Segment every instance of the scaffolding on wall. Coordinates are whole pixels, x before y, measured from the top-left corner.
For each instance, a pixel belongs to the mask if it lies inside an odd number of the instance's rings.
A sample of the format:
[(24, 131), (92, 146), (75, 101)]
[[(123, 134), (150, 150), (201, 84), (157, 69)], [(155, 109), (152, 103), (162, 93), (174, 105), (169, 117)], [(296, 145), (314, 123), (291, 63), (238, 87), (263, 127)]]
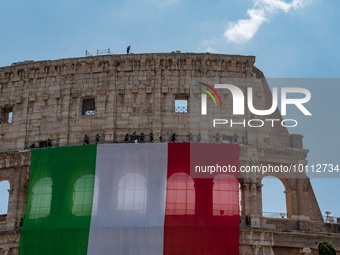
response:
[[(106, 49), (103, 50), (97, 49), (97, 56), (100, 55), (110, 55), (114, 54), (110, 51), (110, 48)], [(90, 57), (90, 56), (94, 57), (93, 56), (90, 52), (86, 50), (85, 53), (85, 57)]]

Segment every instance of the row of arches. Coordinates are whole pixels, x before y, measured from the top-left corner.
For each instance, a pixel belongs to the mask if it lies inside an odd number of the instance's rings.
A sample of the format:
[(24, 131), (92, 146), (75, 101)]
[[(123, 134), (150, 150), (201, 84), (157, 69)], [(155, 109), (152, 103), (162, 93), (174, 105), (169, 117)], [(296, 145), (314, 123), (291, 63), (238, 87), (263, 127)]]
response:
[[(195, 213), (195, 192), (193, 180), (187, 175), (183, 173), (178, 173), (176, 179), (174, 176), (168, 180), (168, 196), (166, 214), (186, 214), (190, 215)], [(117, 209), (122, 211), (127, 210), (143, 214), (146, 213), (147, 188), (145, 178), (139, 174), (128, 174), (120, 180)], [(264, 217), (280, 217), (279, 214), (273, 214), (270, 212), (286, 213), (286, 197), (284, 193), (285, 189), (280, 179), (269, 177), (265, 177), (262, 181), (263, 186), (262, 191), (262, 209)], [(95, 181), (97, 185), (94, 185), (94, 176), (86, 175), (77, 180), (74, 186), (72, 213), (77, 216), (83, 216), (91, 214), (93, 190), (95, 187), (99, 187), (97, 179)], [(52, 188), (53, 184), (51, 179), (45, 177), (36, 183), (33, 188), (34, 192), (30, 217), (35, 218), (44, 217), (49, 214), (52, 196)], [(224, 185), (215, 179), (213, 197), (213, 215), (225, 214), (227, 212), (220, 212), (227, 206), (228, 202), (221, 192), (224, 189), (231, 189), (223, 187)], [(0, 222), (5, 220), (8, 209), (10, 184), (5, 178), (0, 177), (0, 215), (2, 215)], [(99, 198), (95, 197), (93, 203)], [(233, 206), (236, 201), (232, 201)], [(241, 199), (241, 193), (238, 198)], [(241, 207), (241, 201), (238, 203)]]
[[(166, 214), (171, 215), (173, 214), (178, 215), (191, 215), (195, 214), (196, 206), (196, 189), (194, 180), (188, 175), (184, 173), (176, 173), (169, 178), (167, 182)], [(218, 216), (238, 214), (239, 197), (238, 180), (230, 176), (218, 175), (213, 179), (212, 188), (212, 199), (208, 199), (207, 201), (212, 200), (212, 215)], [(206, 195), (209, 196), (209, 191), (206, 189)]]
[[(171, 215), (191, 215), (195, 214), (196, 206), (196, 199), (195, 181), (188, 175), (184, 173), (174, 173), (167, 181), (166, 204), (166, 214)], [(119, 181), (117, 206), (117, 210), (124, 211), (128, 211), (143, 214), (147, 214), (147, 180), (141, 174), (135, 173), (131, 173), (126, 175)], [(237, 212), (240, 203), (239, 188), (238, 180), (221, 175), (214, 178), (212, 182), (212, 214), (216, 216), (221, 215), (229, 215)], [(92, 208), (92, 204), (98, 204), (98, 196), (99, 180), (93, 175), (86, 175), (76, 179), (72, 196), (72, 214), (79, 216), (83, 216), (96, 214), (96, 206)], [(31, 203), (30, 216), (33, 219), (49, 215), (51, 206), (53, 182), (51, 178), (46, 177), (41, 179), (34, 184)], [(263, 212), (277, 211), (278, 207), (281, 213), (286, 211), (285, 206), (284, 188), (279, 179), (265, 177), (263, 180), (264, 187), (268, 186), (268, 189), (263, 189), (263, 201), (271, 201), (263, 203)], [(278, 196), (273, 196), (274, 190), (279, 190), (281, 196), (278, 200)], [(282, 185), (281, 189), (277, 189), (278, 185)], [(271, 199), (275, 197), (275, 201)], [(269, 203), (272, 207), (268, 207)], [(275, 210), (270, 209), (275, 207)]]
[[(74, 185), (74, 189), (72, 201), (73, 201), (72, 208), (72, 214), (79, 216), (84, 216), (91, 215), (92, 209), (92, 201), (97, 199), (93, 198), (94, 188), (99, 185), (95, 185), (95, 183), (98, 182), (94, 175), (86, 175), (77, 179)], [(30, 214), (29, 218), (34, 219), (49, 216), (51, 208), (52, 196), (53, 183), (51, 177), (44, 177), (36, 182), (33, 187), (32, 192)]]

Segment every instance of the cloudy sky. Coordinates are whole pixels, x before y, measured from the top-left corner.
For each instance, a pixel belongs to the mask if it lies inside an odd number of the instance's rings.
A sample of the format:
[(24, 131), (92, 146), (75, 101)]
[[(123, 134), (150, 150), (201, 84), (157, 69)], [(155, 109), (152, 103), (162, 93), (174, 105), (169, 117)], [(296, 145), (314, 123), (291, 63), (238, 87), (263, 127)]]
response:
[[(84, 56), (86, 49), (95, 56), (97, 49), (110, 49), (115, 54), (125, 53), (127, 45), (132, 45), (132, 53), (167, 52), (178, 50), (185, 52), (211, 52), (215, 53), (252, 55), (256, 56), (256, 66), (263, 71), (267, 78), (338, 78), (340, 54), (339, 46), (340, 38), (340, 2), (336, 0), (168, 0), (116, 0), (112, 1), (74, 0), (43, 1), (39, 0), (2, 0), (0, 8), (0, 66), (7, 66), (15, 62), (30, 60), (46, 60)], [(334, 216), (340, 216), (340, 207), (331, 202), (337, 199), (337, 191), (333, 188), (338, 186), (340, 179), (312, 179), (313, 186), (322, 211), (331, 210)], [(264, 211), (285, 212), (284, 203), (271, 195), (264, 198)], [(306, 132), (305, 143), (311, 151), (318, 148), (312, 139), (322, 139), (323, 135), (317, 132), (313, 133), (314, 127), (309, 127), (305, 130), (296, 130), (300, 133)], [(335, 114), (339, 109), (339, 104), (335, 101), (328, 100), (325, 94), (323, 100), (325, 109), (336, 107)], [(270, 179), (266, 187), (271, 193), (281, 184)], [(4, 211), (1, 206), (7, 202), (0, 195), (0, 214)], [(333, 140), (339, 141), (338, 135), (334, 133)], [(313, 88), (318, 95), (318, 89), (325, 91), (325, 88)], [(279, 192), (284, 200), (283, 187)], [(0, 189), (6, 189), (2, 183)], [(327, 148), (322, 151), (327, 155)], [(334, 115), (339, 120), (339, 114)]]

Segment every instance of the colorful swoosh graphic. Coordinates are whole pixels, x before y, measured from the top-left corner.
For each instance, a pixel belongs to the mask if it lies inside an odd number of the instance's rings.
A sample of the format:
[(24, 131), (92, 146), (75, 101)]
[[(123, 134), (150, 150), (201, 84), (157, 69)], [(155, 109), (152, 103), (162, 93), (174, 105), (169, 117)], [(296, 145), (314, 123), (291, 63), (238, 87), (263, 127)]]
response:
[[(218, 98), (221, 105), (222, 107), (222, 102), (220, 97), (216, 90), (214, 88), (207, 84), (200, 82), (196, 82), (198, 83), (205, 86), (210, 89), (215, 93)], [(208, 90), (198, 87), (196, 88), (200, 89), (201, 89), (201, 90), (206, 92), (213, 100), (216, 106), (217, 106), (217, 105), (216, 101), (214, 97)]]

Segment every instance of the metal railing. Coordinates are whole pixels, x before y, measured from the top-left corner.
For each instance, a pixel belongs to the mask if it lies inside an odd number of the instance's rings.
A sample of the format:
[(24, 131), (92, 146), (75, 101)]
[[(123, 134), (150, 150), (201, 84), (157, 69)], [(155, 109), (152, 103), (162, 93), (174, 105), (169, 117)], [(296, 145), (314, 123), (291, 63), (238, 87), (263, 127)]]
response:
[(11, 111), (7, 116), (7, 114), (4, 116), (0, 118), (0, 124), (8, 123), (12, 123), (12, 117), (13, 115)]
[[(287, 214), (286, 213), (270, 212), (263, 212), (263, 217), (272, 218), (287, 218)], [(340, 223), (340, 217), (335, 217), (331, 215), (327, 216), (323, 216), (324, 222), (335, 223)]]
[(263, 212), (263, 217), (274, 218), (287, 218), (287, 214), (286, 213), (272, 212)]
[[(110, 51), (110, 48), (106, 49), (103, 50), (97, 49), (97, 55), (110, 55), (114, 54)], [(86, 50), (85, 52), (85, 56), (87, 57), (91, 57), (89, 56), (93, 57), (93, 56), (90, 52)]]
[(191, 209), (166, 209), (165, 212), (166, 215), (195, 215), (195, 210)]
[(325, 222), (334, 223), (340, 223), (340, 217), (335, 217), (331, 215), (327, 216), (323, 216), (323, 218)]
[(89, 110), (85, 112), (85, 115), (95, 115), (95, 110)]
[(92, 56), (92, 54), (86, 50), (85, 53), (86, 58), (87, 57)]
[(12, 123), (13, 112), (10, 112), (8, 116), (8, 123)]
[(97, 55), (112, 55), (112, 51), (111, 53), (110, 48), (102, 50), (97, 49)]
[(186, 106), (176, 106), (175, 109), (175, 113), (188, 113), (188, 107)]

